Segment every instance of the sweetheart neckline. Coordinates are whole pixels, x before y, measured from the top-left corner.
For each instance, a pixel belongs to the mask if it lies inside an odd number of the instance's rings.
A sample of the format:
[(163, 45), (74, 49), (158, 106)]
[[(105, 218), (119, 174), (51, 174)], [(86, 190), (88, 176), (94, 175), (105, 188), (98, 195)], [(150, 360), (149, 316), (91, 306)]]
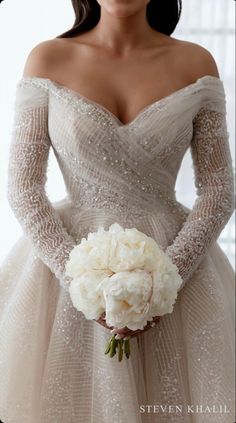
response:
[(120, 120), (114, 113), (104, 106), (96, 101), (82, 94), (78, 91), (72, 89), (67, 86), (49, 78), (44, 77), (30, 76), (24, 76), (18, 81), (18, 85), (19, 84), (24, 81), (39, 81), (43, 81), (47, 82), (53, 86), (74, 96), (82, 100), (88, 104), (90, 104), (97, 108), (98, 110), (102, 110), (114, 120), (118, 124), (119, 128), (128, 128), (135, 124), (137, 120), (144, 116), (146, 111), (150, 110), (156, 106), (163, 103), (168, 100), (175, 96), (196, 86), (204, 80), (207, 79), (211, 79), (219, 83), (223, 84), (223, 80), (217, 76), (209, 75), (205, 75), (198, 78), (193, 82), (182, 87), (163, 97), (152, 102), (145, 106), (137, 113), (135, 117), (130, 120), (130, 121), (125, 123)]

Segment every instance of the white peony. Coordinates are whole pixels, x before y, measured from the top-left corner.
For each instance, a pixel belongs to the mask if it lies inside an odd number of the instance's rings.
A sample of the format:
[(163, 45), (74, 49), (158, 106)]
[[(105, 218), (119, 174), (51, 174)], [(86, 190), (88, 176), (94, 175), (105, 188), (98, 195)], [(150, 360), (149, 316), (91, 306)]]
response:
[[(134, 270), (138, 268), (148, 271), (152, 271), (157, 265), (160, 259), (162, 251), (153, 238), (149, 237), (135, 228), (130, 228), (124, 229), (117, 224), (114, 225), (119, 226), (120, 230), (117, 230), (112, 240), (111, 251), (109, 263), (109, 267), (113, 272), (117, 272), (127, 270)], [(109, 228), (111, 229), (113, 225)]]
[(101, 284), (103, 292), (106, 312), (106, 321), (108, 325), (120, 328), (127, 326), (130, 330), (143, 329), (146, 325), (148, 320), (151, 320), (149, 309), (148, 301), (151, 297), (152, 291), (152, 276), (144, 270), (138, 269), (133, 271), (122, 271), (115, 274), (108, 278), (104, 279)]
[(100, 271), (102, 270), (95, 271), (93, 270), (84, 272), (81, 276), (72, 280), (69, 287), (69, 291), (73, 304), (75, 308), (83, 313), (87, 319), (98, 319), (105, 310), (105, 307), (103, 293), (99, 284), (106, 278), (112, 274), (108, 271)]
[[(141, 329), (155, 316), (160, 316), (173, 311), (173, 306), (177, 297), (177, 293), (182, 281), (177, 268), (172, 262), (168, 255), (163, 252), (154, 239), (139, 231), (135, 228), (122, 228), (117, 222), (110, 226), (107, 232), (101, 226), (97, 231), (88, 234), (87, 239), (83, 238), (80, 244), (71, 251), (69, 260), (66, 265), (66, 274), (73, 278), (69, 290), (73, 304), (79, 310), (89, 319), (97, 319), (105, 310), (107, 325), (120, 328), (126, 326), (132, 330)], [(151, 293), (150, 304), (147, 304)]]
[(151, 312), (153, 316), (161, 316), (168, 313), (172, 313), (174, 304), (177, 298), (177, 294), (182, 282), (182, 279), (179, 274), (176, 267), (165, 253), (163, 256), (163, 260), (159, 262), (158, 266), (154, 272), (152, 272), (153, 284), (153, 292), (151, 304), (152, 310)]
[(109, 232), (104, 230), (101, 226), (96, 233), (89, 233), (87, 239), (83, 238), (79, 244), (72, 249), (69, 259), (66, 264), (66, 274), (76, 279), (79, 275), (88, 270), (105, 270), (109, 268), (109, 259), (111, 248), (111, 244), (112, 236)]

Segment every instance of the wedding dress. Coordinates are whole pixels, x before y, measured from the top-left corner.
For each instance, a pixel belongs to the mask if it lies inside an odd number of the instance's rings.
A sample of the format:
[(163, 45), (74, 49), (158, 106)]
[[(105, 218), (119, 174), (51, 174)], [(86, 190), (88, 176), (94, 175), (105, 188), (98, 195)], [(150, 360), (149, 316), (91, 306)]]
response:
[[(6, 258), (1, 268), (0, 281), (0, 417), (4, 423), (148, 423), (234, 423), (234, 270), (216, 240), (233, 212), (233, 169), (228, 140), (225, 93), (222, 79), (207, 75), (146, 107), (131, 121), (125, 124), (103, 106), (77, 92), (47, 78), (24, 77), (18, 82), (9, 163), (8, 196), (10, 204), (24, 231)], [(110, 331), (94, 321), (88, 320), (73, 307), (68, 290), (69, 279), (65, 277), (65, 264), (74, 245), (100, 226), (107, 229), (114, 221), (125, 227), (134, 227), (154, 238), (177, 266), (183, 281), (173, 312), (162, 317), (157, 325), (137, 337), (131, 338), (131, 357), (121, 362), (104, 354), (105, 345), (110, 337)], [(178, 201), (175, 194), (175, 183), (184, 154), (190, 147), (198, 196), (191, 210)], [(50, 147), (52, 147), (64, 178), (68, 194), (64, 200), (51, 204), (45, 191), (47, 161)]]

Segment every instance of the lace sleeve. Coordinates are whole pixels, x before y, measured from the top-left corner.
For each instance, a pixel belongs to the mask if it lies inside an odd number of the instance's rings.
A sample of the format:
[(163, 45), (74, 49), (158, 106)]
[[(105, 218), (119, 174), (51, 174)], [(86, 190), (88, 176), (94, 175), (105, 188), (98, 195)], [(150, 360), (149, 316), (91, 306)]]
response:
[(234, 207), (234, 180), (232, 163), (227, 128), (226, 118), (225, 95), (222, 96), (215, 101), (208, 101), (202, 106), (193, 121), (193, 135), (190, 148), (191, 155), (193, 163), (195, 186), (197, 189), (197, 198), (182, 227), (172, 244), (167, 247), (166, 252), (176, 266), (183, 281), (180, 289), (182, 289), (195, 270), (214, 241), (216, 241), (219, 235), (233, 213)]
[(73, 239), (66, 230), (58, 214), (49, 201), (45, 192), (46, 172), (47, 165), (50, 146), (50, 138), (48, 132), (48, 96), (46, 91), (40, 88), (29, 85), (25, 85), (19, 81), (17, 88), (15, 103), (14, 119), (10, 149), (10, 153), (8, 169), (8, 201), (16, 217), (20, 223), (24, 232), (32, 242), (38, 257), (46, 264), (59, 280), (61, 286), (66, 289), (70, 280), (65, 274), (65, 264), (75, 243)]

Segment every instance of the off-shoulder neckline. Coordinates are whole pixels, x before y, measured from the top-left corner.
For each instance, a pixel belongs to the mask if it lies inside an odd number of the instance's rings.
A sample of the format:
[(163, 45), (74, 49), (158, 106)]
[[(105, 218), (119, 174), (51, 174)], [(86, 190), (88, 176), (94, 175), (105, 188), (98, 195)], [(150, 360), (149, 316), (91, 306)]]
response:
[(146, 112), (153, 109), (154, 107), (159, 106), (177, 96), (196, 87), (205, 81), (211, 81), (223, 87), (223, 80), (219, 77), (211, 75), (205, 75), (198, 78), (193, 82), (186, 85), (179, 89), (174, 91), (168, 95), (156, 100), (142, 108), (136, 115), (136, 116), (126, 123), (122, 122), (116, 115), (107, 108), (101, 104), (94, 100), (82, 94), (78, 91), (72, 89), (52, 79), (44, 77), (34, 76), (24, 76), (18, 80), (17, 87), (27, 82), (36, 86), (43, 87), (49, 89), (49, 85), (61, 91), (69, 94), (74, 97), (76, 97), (82, 101), (87, 103), (104, 112), (114, 120), (119, 126), (124, 128), (128, 128), (135, 124), (137, 120), (144, 116)]

